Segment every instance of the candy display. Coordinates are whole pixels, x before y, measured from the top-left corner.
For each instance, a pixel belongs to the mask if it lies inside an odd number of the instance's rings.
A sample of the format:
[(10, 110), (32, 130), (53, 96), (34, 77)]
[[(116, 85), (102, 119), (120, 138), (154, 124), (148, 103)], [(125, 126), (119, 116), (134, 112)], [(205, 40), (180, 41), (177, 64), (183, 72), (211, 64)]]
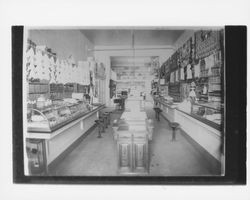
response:
[(212, 106), (208, 104), (205, 104), (207, 105), (197, 103), (192, 105), (192, 114), (203, 118), (209, 121), (216, 123), (218, 125), (222, 124), (221, 123), (221, 116), (222, 116), (220, 107), (215, 107), (213, 104)]
[(82, 101), (78, 101), (74, 99), (65, 99), (65, 101), (56, 101), (50, 104), (45, 105), (45, 101), (43, 98), (42, 100), (32, 106), (28, 106), (28, 113), (30, 113), (28, 117), (28, 131), (45, 132), (51, 132), (76, 119), (82, 116), (90, 111), (90, 107), (84, 102)]
[(83, 116), (91, 110), (91, 106), (86, 103), (84, 98), (80, 100), (72, 99), (72, 93), (81, 93), (81, 95), (87, 94), (94, 89), (97, 91), (97, 85), (91, 91), (90, 84), (92, 79), (92, 88), (98, 79), (99, 78), (105, 78), (105, 68), (102, 63), (96, 64), (95, 60), (81, 61), (77, 63), (72, 55), (65, 59), (59, 59), (56, 53), (53, 53), (51, 49), (44, 45), (37, 45), (29, 39), (25, 57), (26, 65), (26, 78), (28, 83), (27, 100), (28, 106), (27, 104), (28, 131), (33, 132), (47, 132), (49, 133), (78, 118)]

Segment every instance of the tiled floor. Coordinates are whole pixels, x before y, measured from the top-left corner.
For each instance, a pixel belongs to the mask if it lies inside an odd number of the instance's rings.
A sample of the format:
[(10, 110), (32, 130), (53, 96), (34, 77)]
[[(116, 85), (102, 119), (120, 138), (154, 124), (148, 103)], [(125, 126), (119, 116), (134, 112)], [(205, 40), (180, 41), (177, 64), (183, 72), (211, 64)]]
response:
[[(190, 176), (211, 175), (206, 166), (205, 167), (205, 162), (202, 156), (181, 134), (177, 134), (177, 140), (174, 142), (171, 141), (171, 131), (166, 120), (161, 118), (160, 122), (155, 121), (154, 114), (151, 102), (146, 102), (146, 110), (148, 117), (154, 120), (154, 125), (155, 127), (152, 140), (149, 145), (150, 159), (150, 176)], [(110, 125), (102, 135), (102, 138), (97, 138), (97, 128), (83, 140), (77, 148), (76, 148), (62, 161), (51, 175), (68, 176), (117, 176), (117, 164), (116, 145), (113, 136), (113, 131)], [(122, 113), (116, 113), (112, 115), (112, 119), (118, 118)]]

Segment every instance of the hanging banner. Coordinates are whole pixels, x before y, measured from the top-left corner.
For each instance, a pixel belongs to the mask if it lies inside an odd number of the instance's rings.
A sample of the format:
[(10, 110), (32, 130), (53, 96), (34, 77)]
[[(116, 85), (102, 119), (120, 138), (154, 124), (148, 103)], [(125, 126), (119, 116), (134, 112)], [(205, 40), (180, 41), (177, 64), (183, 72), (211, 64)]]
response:
[(200, 59), (206, 57), (210, 55), (215, 51), (220, 49), (220, 37), (221, 31), (219, 30), (215, 31), (209, 30), (202, 30), (195, 33), (195, 55), (196, 59)]
[(190, 63), (192, 59), (192, 38), (188, 39), (190, 40), (187, 40), (186, 44), (185, 42), (184, 45), (178, 50), (179, 52), (179, 60), (181, 67), (186, 67), (189, 63), (190, 65)]

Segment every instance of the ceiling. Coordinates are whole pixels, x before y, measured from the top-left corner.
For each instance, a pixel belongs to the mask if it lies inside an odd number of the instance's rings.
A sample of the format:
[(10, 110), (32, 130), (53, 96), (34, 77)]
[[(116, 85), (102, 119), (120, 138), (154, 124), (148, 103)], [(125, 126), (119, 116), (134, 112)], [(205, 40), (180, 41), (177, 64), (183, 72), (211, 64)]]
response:
[(81, 32), (96, 46), (119, 46), (117, 45), (125, 46), (132, 45), (132, 36), (134, 33), (134, 45), (137, 46), (153, 46), (170, 45), (174, 45), (175, 42), (180, 36), (184, 31), (185, 30), (178, 30), (170, 29), (172, 30), (160, 29), (139, 29), (132, 31), (132, 29), (82, 29)]
[(151, 62), (151, 57), (136, 57), (120, 56), (114, 56), (116, 57), (111, 57), (111, 66), (115, 67), (124, 66), (132, 66), (130, 67), (137, 66), (146, 66), (144, 65)]

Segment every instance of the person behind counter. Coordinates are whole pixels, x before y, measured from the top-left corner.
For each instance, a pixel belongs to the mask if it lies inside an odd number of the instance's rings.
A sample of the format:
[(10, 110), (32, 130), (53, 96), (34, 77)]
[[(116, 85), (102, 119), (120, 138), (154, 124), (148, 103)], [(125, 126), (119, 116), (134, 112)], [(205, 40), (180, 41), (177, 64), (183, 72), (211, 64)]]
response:
[(84, 96), (87, 102), (90, 103), (90, 95), (88, 94), (84, 94)]
[(192, 109), (192, 104), (190, 96), (189, 98), (184, 99), (183, 102), (181, 102), (178, 106), (179, 109), (185, 112), (190, 113), (191, 113)]
[(191, 83), (190, 91), (187, 99), (186, 97), (183, 102), (178, 105), (178, 107), (179, 109), (188, 113), (192, 113), (193, 111), (193, 106), (192, 106), (197, 100), (195, 90), (196, 86), (194, 82)]
[(145, 92), (141, 92), (140, 96), (144, 97), (143, 98), (143, 100), (146, 100), (146, 93)]
[(196, 95), (195, 91), (196, 85), (193, 81), (191, 84), (189, 95), (189, 98), (192, 104), (195, 103), (196, 99)]

